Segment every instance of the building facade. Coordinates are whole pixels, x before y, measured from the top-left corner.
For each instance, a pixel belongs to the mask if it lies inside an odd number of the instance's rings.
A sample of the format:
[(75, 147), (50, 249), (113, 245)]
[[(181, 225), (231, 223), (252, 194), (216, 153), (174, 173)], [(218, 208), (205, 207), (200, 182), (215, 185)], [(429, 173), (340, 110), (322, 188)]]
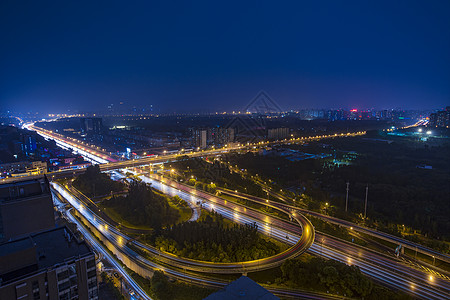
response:
[(58, 227), (50, 230), (32, 234), (26, 237), (0, 244), (0, 299), (23, 300), (38, 300), (42, 299), (55, 300), (98, 300), (98, 295), (95, 256), (84, 241), (77, 240), (66, 227)]
[(289, 128), (276, 128), (272, 129), (268, 129), (267, 138), (270, 140), (279, 140), (284, 139), (289, 137)]
[(53, 203), (51, 194), (48, 183), (45, 177), (32, 180), (21, 180), (11, 183), (0, 185), (0, 242), (19, 237), (34, 232), (51, 229), (55, 227)]
[(198, 148), (203, 149), (207, 147), (207, 130), (205, 129), (195, 129), (194, 128), (192, 138), (193, 136), (193, 145)]

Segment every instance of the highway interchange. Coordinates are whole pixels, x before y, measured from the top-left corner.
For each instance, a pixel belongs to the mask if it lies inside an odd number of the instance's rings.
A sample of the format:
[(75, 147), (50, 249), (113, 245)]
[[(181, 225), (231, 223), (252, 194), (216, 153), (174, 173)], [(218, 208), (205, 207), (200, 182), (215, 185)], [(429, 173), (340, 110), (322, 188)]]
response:
[[(337, 239), (332, 237), (316, 234), (315, 243), (310, 246), (308, 252), (317, 255), (338, 260), (353, 265), (359, 266), (361, 271), (381, 283), (407, 292), (417, 297), (432, 299), (447, 299), (450, 292), (450, 284), (448, 280), (433, 275), (410, 267), (398, 261)], [(204, 209), (214, 209), (228, 218), (239, 223), (257, 222), (258, 226), (262, 233), (266, 234), (292, 245), (299, 240), (301, 229), (294, 224), (241, 206), (221, 198), (194, 190), (190, 190), (185, 186), (173, 181), (161, 178), (151, 178), (147, 176), (140, 176), (145, 180), (152, 182), (152, 186), (165, 192), (178, 194), (184, 199), (193, 198), (195, 202), (202, 201)], [(108, 162), (101, 165), (102, 170), (120, 169), (126, 167), (134, 167), (151, 163), (155, 164), (167, 161), (173, 157), (167, 156), (166, 157), (152, 158), (135, 161)], [(115, 229), (106, 227), (100, 223), (96, 223), (99, 229), (103, 227), (104, 235), (110, 232), (116, 236), (111, 236), (111, 240), (127, 248), (124, 235)], [(221, 149), (189, 154), (200, 156), (218, 154), (235, 149), (231, 148), (226, 150)], [(87, 152), (100, 163), (105, 157), (97, 157), (94, 149), (84, 147), (76, 149), (80, 152)], [(350, 226), (358, 230), (366, 230), (366, 228), (356, 228), (354, 224), (329, 217), (329, 222), (345, 226)], [(68, 144), (59, 137), (44, 133), (48, 138), (57, 139), (61, 145), (72, 148), (78, 145), (74, 142)], [(299, 208), (280, 204), (283, 208), (300, 213)], [(162, 269), (170, 275), (170, 269), (156, 265), (152, 269)], [(186, 270), (177, 275), (182, 278), (187, 276)], [(137, 253), (130, 249), (130, 255), (140, 257)], [(83, 210), (83, 206), (77, 207), (71, 203), (74, 209)], [(71, 197), (68, 193), (63, 196), (66, 200)], [(197, 275), (188, 275), (197, 278), (189, 280), (199, 280)], [(405, 243), (404, 240), (393, 240), (400, 243)], [(314, 212), (306, 211), (301, 211), (309, 214)], [(413, 247), (422, 247), (413, 243)], [(272, 203), (269, 205), (277, 205), (280, 203)], [(424, 251), (432, 250), (425, 247)], [(221, 285), (214, 281), (215, 286)], [(392, 239), (387, 234), (386, 239)], [(436, 255), (443, 255), (437, 251)], [(449, 259), (444, 255), (442, 259)], [(245, 215), (243, 210), (248, 210)]]

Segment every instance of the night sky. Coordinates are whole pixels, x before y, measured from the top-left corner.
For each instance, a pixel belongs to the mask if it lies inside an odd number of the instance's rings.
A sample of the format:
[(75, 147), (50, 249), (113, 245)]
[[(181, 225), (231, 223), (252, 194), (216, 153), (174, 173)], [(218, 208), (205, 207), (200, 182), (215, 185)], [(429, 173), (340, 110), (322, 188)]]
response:
[(450, 104), (450, 0), (398, 1), (183, 1), (41, 1), (1, 0), (0, 5), (0, 110), (35, 110), (46, 113), (103, 110), (111, 103), (149, 108), (152, 104), (155, 112), (203, 112), (240, 110), (261, 90), (266, 91), (284, 110), (308, 108), (440, 108)]

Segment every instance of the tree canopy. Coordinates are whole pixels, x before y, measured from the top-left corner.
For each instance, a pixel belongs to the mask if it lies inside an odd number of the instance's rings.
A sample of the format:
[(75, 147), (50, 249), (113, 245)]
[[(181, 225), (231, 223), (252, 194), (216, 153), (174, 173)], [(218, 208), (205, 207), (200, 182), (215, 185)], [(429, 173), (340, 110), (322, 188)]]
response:
[(275, 244), (262, 238), (257, 232), (257, 228), (254, 224), (242, 225), (234, 224), (232, 225), (226, 224), (222, 216), (213, 212), (198, 222), (186, 222), (175, 225), (162, 230), (161, 235), (156, 237), (155, 244), (159, 249), (184, 257), (201, 260), (217, 262), (226, 262), (245, 261), (258, 259), (274, 255), (280, 251), (279, 247)]
[(93, 198), (95, 197), (108, 195), (112, 193), (123, 191), (125, 187), (123, 183), (116, 181), (112, 180), (107, 174), (101, 172), (98, 165), (94, 165), (87, 168), (85, 172), (77, 177), (73, 182), (73, 186), (82, 192), (89, 197)]
[(105, 207), (112, 208), (122, 216), (126, 220), (132, 224), (149, 226), (155, 228), (160, 228), (175, 223), (180, 216), (179, 211), (169, 205), (167, 197), (155, 191), (148, 185), (142, 182), (133, 181), (130, 185), (128, 194), (125, 196), (115, 196), (108, 200), (106, 200), (102, 203)]

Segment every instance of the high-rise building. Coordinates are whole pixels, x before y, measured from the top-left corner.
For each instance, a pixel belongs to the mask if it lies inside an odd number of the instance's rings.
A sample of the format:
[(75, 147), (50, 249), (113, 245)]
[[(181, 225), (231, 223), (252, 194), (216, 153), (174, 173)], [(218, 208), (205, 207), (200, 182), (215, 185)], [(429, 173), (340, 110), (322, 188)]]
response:
[(0, 244), (0, 299), (23, 300), (47, 299), (54, 300), (98, 300), (98, 295), (95, 256), (86, 243), (75, 238), (71, 232), (65, 226), (36, 233)]
[(289, 128), (276, 128), (272, 129), (268, 129), (268, 131), (267, 136), (269, 140), (280, 140), (289, 137)]
[(211, 144), (217, 146), (222, 146), (231, 143), (233, 143), (235, 139), (235, 130), (232, 128), (212, 127), (214, 128), (209, 128), (207, 131), (207, 140), (208, 144)]
[(32, 154), (36, 151), (37, 147), (37, 145), (35, 137), (31, 135), (24, 135), (23, 138), (23, 142), (22, 144), (23, 148), (22, 150), (24, 154), (28, 156)]
[(86, 134), (88, 133), (101, 134), (103, 125), (102, 124), (102, 118), (80, 118), (80, 127), (82, 132)]
[(447, 127), (447, 129), (450, 125), (450, 106), (447, 106), (445, 110), (439, 111), (436, 112), (431, 114), (429, 118), (429, 124), (430, 126), (439, 127)]
[(18, 180), (14, 182), (0, 185), (0, 242), (26, 235), (30, 233), (50, 229), (55, 227), (53, 203), (48, 183), (45, 177), (39, 179), (29, 180)]
[(205, 129), (195, 129), (194, 128), (192, 138), (193, 136), (193, 142), (194, 146), (203, 149), (207, 147), (207, 130)]

